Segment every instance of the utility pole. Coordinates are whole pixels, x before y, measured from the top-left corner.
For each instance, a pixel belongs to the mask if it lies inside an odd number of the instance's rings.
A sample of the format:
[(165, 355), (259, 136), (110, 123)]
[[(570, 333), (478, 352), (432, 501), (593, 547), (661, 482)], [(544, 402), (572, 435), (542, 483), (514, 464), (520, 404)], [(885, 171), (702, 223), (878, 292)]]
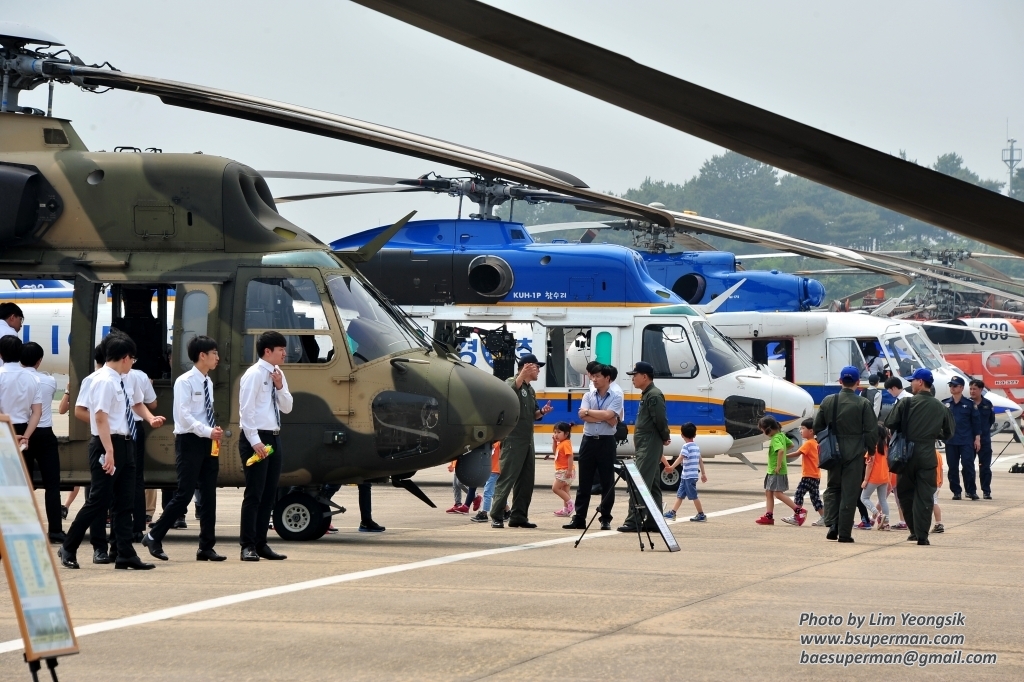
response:
[(1012, 185), (1015, 167), (1022, 161), (1022, 148), (1015, 148), (1016, 139), (1008, 139), (1009, 148), (1002, 150), (1002, 159), (1009, 169), (1008, 196), (1012, 196)]

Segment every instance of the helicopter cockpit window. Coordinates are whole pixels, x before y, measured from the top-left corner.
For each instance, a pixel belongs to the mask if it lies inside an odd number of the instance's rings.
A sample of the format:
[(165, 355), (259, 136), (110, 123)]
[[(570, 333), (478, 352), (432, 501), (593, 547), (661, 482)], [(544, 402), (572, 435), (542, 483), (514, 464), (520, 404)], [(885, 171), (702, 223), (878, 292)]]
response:
[[(289, 334), (288, 330), (328, 330), (328, 325), (317, 287), (312, 280), (304, 278), (257, 278), (249, 281), (246, 292), (245, 325), (246, 330), (276, 330), (284, 334), (288, 343), (286, 360), (287, 364), (328, 362), (333, 356), (333, 343), (329, 335), (299, 334)], [(244, 350), (244, 361), (253, 363), (255, 354), (255, 335), (249, 334), (246, 338)]]
[(712, 379), (716, 379), (750, 367), (754, 364), (737, 350), (735, 346), (711, 325), (703, 322), (693, 322), (694, 334), (702, 347), (709, 365)]
[(651, 364), (655, 370), (655, 378), (695, 378), (699, 372), (699, 365), (689, 336), (682, 325), (648, 325), (643, 329), (641, 359)]
[(929, 343), (919, 334), (915, 332), (905, 335), (906, 340), (913, 349), (923, 365), (929, 369), (936, 369), (942, 367), (943, 362), (939, 354), (930, 343)]
[(328, 275), (327, 284), (345, 332), (345, 338), (355, 365), (363, 364), (385, 356), (413, 349), (425, 348), (424, 343), (392, 315), (383, 304), (376, 300), (359, 280), (349, 275)]

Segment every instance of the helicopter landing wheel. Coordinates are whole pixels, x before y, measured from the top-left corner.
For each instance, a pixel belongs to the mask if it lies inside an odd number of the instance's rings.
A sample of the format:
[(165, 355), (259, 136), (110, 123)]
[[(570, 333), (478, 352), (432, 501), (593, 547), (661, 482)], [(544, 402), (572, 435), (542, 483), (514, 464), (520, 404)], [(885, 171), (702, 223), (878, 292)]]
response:
[(678, 489), (681, 473), (680, 468), (676, 468), (669, 471), (662, 467), (659, 473), (658, 483), (663, 491), (674, 491)]
[(273, 511), (274, 529), (281, 538), (287, 541), (307, 541), (319, 539), (326, 533), (331, 521), (329, 509), (310, 495), (300, 492), (294, 492), (285, 496), (276, 503)]

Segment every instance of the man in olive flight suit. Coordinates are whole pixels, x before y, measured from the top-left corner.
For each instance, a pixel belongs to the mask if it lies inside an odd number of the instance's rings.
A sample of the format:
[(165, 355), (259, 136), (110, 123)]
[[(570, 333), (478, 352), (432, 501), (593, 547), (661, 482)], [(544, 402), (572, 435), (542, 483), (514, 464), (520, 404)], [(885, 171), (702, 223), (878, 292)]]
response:
[(520, 405), (520, 413), (517, 425), (502, 443), (499, 464), (500, 470), (491, 507), (491, 528), (504, 528), (502, 516), (509, 494), (513, 496), (509, 527), (536, 528), (536, 524), (529, 521), (528, 512), (535, 483), (534, 422), (539, 420), (553, 409), (549, 401), (543, 408), (538, 408), (535, 392), (530, 383), (538, 378), (540, 368), (544, 365), (532, 354), (528, 354), (519, 359), (520, 372), (505, 381), (516, 392)]
[[(634, 441), (636, 465), (650, 491), (656, 507), (648, 511), (649, 519), (655, 514), (662, 514), (662, 494), (659, 479), (664, 446), (669, 445), (671, 441), (667, 418), (666, 402), (662, 391), (653, 383), (654, 375), (654, 367), (646, 362), (637, 362), (632, 372), (627, 372), (632, 378), (634, 387), (642, 391), (639, 408), (635, 422)], [(636, 532), (638, 524), (635, 510), (631, 508), (624, 524), (617, 529), (620, 532)], [(648, 519), (647, 528), (654, 531), (658, 528)]]
[(848, 366), (841, 369), (839, 381), (842, 387), (839, 393), (824, 398), (814, 420), (813, 431), (818, 433), (831, 426), (833, 421), (841, 458), (838, 465), (828, 470), (827, 488), (823, 497), (825, 506), (824, 521), (830, 527), (826, 539), (849, 543), (853, 543), (852, 530), (857, 503), (861, 495), (865, 469), (864, 455), (876, 447), (878, 435), (878, 422), (870, 402), (853, 391), (859, 383), (860, 374), (856, 367)]
[(899, 401), (886, 419), (885, 424), (890, 430), (897, 431), (903, 428), (907, 441), (913, 443), (913, 452), (903, 471), (899, 472), (896, 489), (897, 499), (910, 532), (908, 541), (916, 540), (919, 545), (929, 545), (928, 535), (937, 487), (937, 457), (935, 447), (936, 440), (948, 440), (955, 433), (955, 421), (950, 409), (932, 395), (933, 376), (929, 369), (917, 369), (912, 378), (913, 397)]

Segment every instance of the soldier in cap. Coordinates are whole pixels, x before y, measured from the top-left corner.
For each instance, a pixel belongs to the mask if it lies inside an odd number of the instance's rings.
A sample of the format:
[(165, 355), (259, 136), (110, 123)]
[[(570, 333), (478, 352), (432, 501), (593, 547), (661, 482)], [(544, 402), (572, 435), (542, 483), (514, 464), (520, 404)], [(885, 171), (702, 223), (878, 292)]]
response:
[(905, 520), (910, 530), (909, 541), (917, 541), (919, 545), (929, 545), (928, 532), (937, 490), (937, 477), (936, 468), (939, 464), (935, 449), (935, 440), (948, 440), (954, 433), (956, 427), (952, 412), (932, 395), (933, 376), (930, 370), (922, 368), (917, 370), (912, 377), (913, 397), (899, 401), (885, 420), (885, 425), (892, 431), (902, 430), (908, 442), (913, 443), (913, 454), (903, 470), (898, 473), (896, 495)]
[[(657, 508), (648, 510), (649, 515), (662, 514), (662, 499), (661, 488), (658, 481), (663, 454), (663, 448), (671, 443), (671, 439), (667, 418), (666, 402), (662, 392), (653, 382), (655, 370), (653, 366), (646, 362), (637, 362), (633, 370), (627, 373), (632, 377), (633, 386), (642, 391), (635, 424), (634, 439), (636, 465), (651, 493)], [(629, 515), (623, 525), (618, 528), (618, 532), (636, 532), (639, 522), (634, 509), (630, 509)]]
[(865, 467), (864, 455), (876, 447), (878, 435), (878, 423), (870, 402), (853, 391), (860, 381), (860, 372), (856, 367), (848, 366), (840, 371), (839, 382), (842, 388), (839, 393), (824, 398), (814, 420), (813, 431), (817, 433), (834, 426), (841, 457), (838, 465), (828, 470), (828, 480), (824, 500), (825, 509), (824, 520), (829, 527), (826, 539), (849, 543), (853, 543), (852, 530), (855, 512), (860, 496)]
[[(956, 426), (954, 434), (945, 443), (945, 449), (949, 484), (953, 500), (961, 500), (961, 493), (973, 500), (978, 500), (974, 465), (975, 455), (981, 448), (981, 438), (982, 430), (981, 415), (975, 402), (963, 395), (966, 382), (962, 376), (954, 375), (948, 383), (951, 397), (942, 400), (952, 415)], [(960, 470), (962, 464), (963, 488), (960, 483)]]
[(553, 409), (549, 401), (542, 409), (537, 406), (536, 395), (530, 383), (538, 378), (540, 367), (545, 366), (532, 353), (519, 358), (519, 373), (505, 381), (516, 392), (520, 406), (520, 413), (517, 425), (501, 444), (500, 472), (491, 506), (491, 527), (496, 528), (504, 527), (502, 515), (510, 492), (513, 497), (509, 527), (536, 528), (536, 524), (529, 521), (528, 512), (535, 482), (535, 453), (533, 437), (534, 422), (539, 420)]

